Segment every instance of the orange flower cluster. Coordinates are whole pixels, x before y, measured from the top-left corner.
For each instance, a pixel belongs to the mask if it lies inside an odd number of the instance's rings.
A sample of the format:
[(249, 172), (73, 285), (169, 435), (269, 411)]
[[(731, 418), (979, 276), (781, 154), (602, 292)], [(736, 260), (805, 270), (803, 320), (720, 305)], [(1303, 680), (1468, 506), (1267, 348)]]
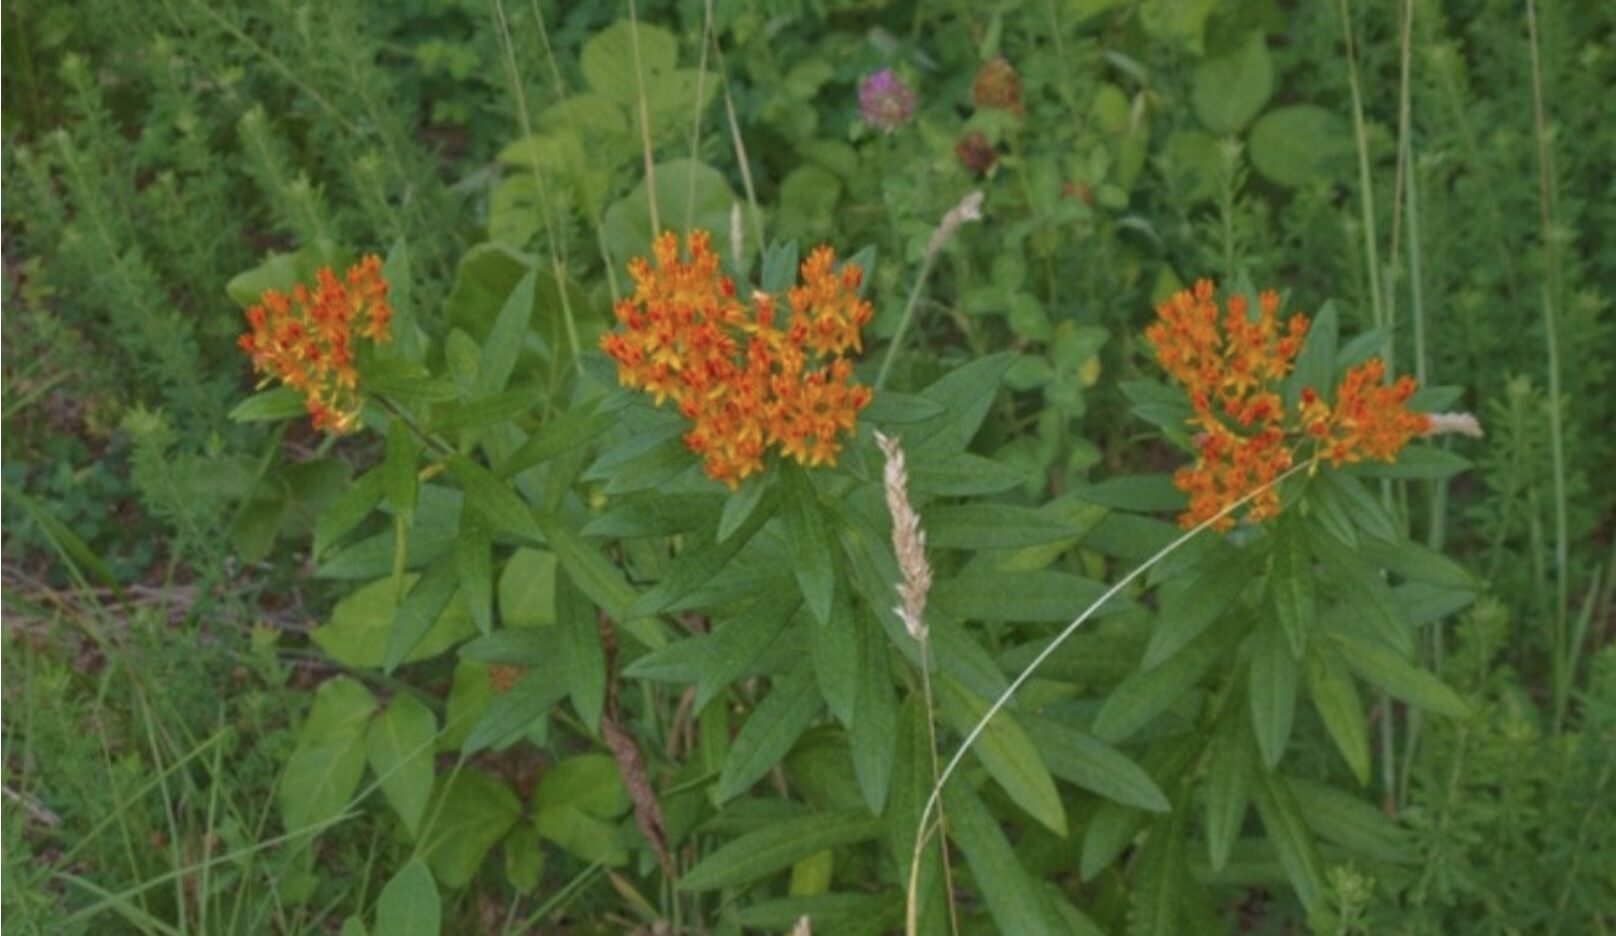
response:
[(862, 273), (853, 263), (834, 270), (834, 253), (827, 247), (817, 247), (800, 266), (801, 283), (788, 292), (785, 327), (777, 326), (774, 297), (756, 292), (748, 305), (736, 298), (733, 282), (721, 274), (707, 232), (694, 230), (687, 238), (688, 260), (680, 260), (678, 238), (668, 231), (653, 242), (653, 264), (636, 257), (628, 266), (636, 288), (633, 296), (618, 302), (614, 313), (623, 329), (603, 335), (601, 348), (618, 363), (621, 384), (650, 393), (658, 405), (671, 398), (692, 427), (683, 438), (688, 448), (702, 458), (705, 474), (733, 489), (748, 475), (761, 470), (768, 446), (804, 465), (834, 464), (842, 433), (852, 432), (857, 414), (871, 399), (870, 389), (852, 382), (852, 364), (843, 354), (861, 350), (860, 330), (874, 315), (870, 305), (856, 295)]
[[(1410, 377), (1384, 386), (1384, 365), (1377, 357), (1349, 371), (1337, 389), (1335, 406), (1327, 405), (1311, 386), (1303, 389), (1296, 413), (1287, 412), (1278, 388), (1293, 367), (1310, 324), (1304, 315), (1293, 315), (1282, 326), (1277, 317), (1279, 298), (1272, 290), (1259, 295), (1257, 318), (1251, 318), (1244, 296), (1228, 296), (1221, 317), (1210, 280), (1202, 280), (1157, 306), (1158, 319), (1144, 332), (1167, 373), (1186, 390), (1191, 405), (1197, 463), (1174, 474), (1174, 484), (1189, 496), (1189, 509), (1179, 517), (1182, 527), (1193, 527), (1218, 515), (1229, 505), (1259, 490), (1249, 503), (1247, 519), (1256, 523), (1279, 512), (1278, 488), (1264, 488), (1295, 464), (1304, 446), (1311, 446), (1310, 462), (1325, 460), (1336, 466), (1368, 457), (1391, 461), (1409, 440), (1430, 430), (1430, 417), (1405, 408), (1416, 386)], [(1233, 518), (1225, 516), (1213, 525), (1220, 530), (1232, 526)]]
[(315, 429), (341, 433), (352, 429), (359, 410), (354, 353), (355, 338), (364, 338), (379, 343), (388, 341), (392, 311), (387, 299), (388, 286), (381, 274), (381, 260), (372, 254), (346, 270), (345, 280), (339, 280), (328, 266), (317, 270), (315, 289), (297, 284), (289, 295), (271, 288), (244, 313), (250, 329), (238, 338), (238, 347), (250, 357), (254, 371), (279, 378), (284, 384), (305, 394), (307, 409)]

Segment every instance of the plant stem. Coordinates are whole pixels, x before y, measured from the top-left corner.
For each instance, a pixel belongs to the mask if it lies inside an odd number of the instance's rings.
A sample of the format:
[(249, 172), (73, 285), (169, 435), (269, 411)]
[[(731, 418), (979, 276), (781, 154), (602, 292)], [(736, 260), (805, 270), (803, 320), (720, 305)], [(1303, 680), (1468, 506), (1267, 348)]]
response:
[(928, 253), (908, 297), (905, 307), (874, 384), (874, 389), (879, 390), (884, 386), (907, 332), (917, 306), (923, 287), (935, 265), (936, 253)]
[(1567, 614), (1569, 605), (1568, 530), (1568, 513), (1558, 334), (1557, 302), (1560, 291), (1558, 261), (1553, 224), (1553, 167), (1544, 96), (1535, 0), (1527, 0), (1526, 7), (1531, 63), (1535, 134), (1538, 158), (1541, 232), (1545, 269), (1542, 297), (1543, 318), (1546, 337), (1550, 405), (1549, 410), (1555, 525), (1554, 561), (1556, 580), (1556, 597), (1553, 615), (1553, 666), (1554, 730), (1557, 735), (1561, 730), (1569, 694), (1569, 682), (1566, 670)]

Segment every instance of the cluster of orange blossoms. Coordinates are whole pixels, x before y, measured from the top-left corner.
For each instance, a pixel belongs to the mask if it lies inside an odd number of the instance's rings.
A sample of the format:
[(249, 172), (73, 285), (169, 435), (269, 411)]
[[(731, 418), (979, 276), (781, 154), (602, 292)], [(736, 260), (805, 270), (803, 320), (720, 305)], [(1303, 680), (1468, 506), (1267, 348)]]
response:
[(305, 395), (307, 409), (315, 429), (341, 433), (353, 428), (360, 407), (354, 358), (356, 337), (381, 343), (388, 341), (391, 311), (379, 258), (371, 254), (346, 270), (345, 280), (339, 280), (328, 266), (318, 269), (314, 290), (298, 283), (289, 295), (274, 289), (265, 291), (258, 303), (245, 310), (249, 330), (238, 338), (238, 345), (250, 358), (255, 372), (272, 376)]
[(871, 400), (870, 389), (852, 382), (852, 364), (843, 354), (861, 350), (860, 330), (873, 316), (871, 305), (857, 296), (862, 273), (855, 264), (834, 268), (834, 253), (826, 246), (817, 247), (800, 266), (801, 283), (788, 291), (784, 328), (776, 323), (775, 297), (755, 292), (749, 305), (736, 298), (732, 280), (722, 275), (707, 232), (694, 230), (687, 238), (688, 260), (680, 260), (678, 239), (669, 231), (653, 242), (653, 264), (637, 257), (628, 265), (636, 290), (614, 308), (621, 330), (605, 334), (600, 345), (618, 363), (620, 383), (652, 394), (658, 406), (670, 398), (693, 427), (683, 437), (688, 448), (702, 458), (705, 474), (733, 489), (748, 475), (761, 470), (768, 446), (803, 465), (833, 464), (841, 446), (839, 435), (853, 430), (858, 411)]
[[(1293, 367), (1310, 324), (1304, 315), (1294, 315), (1282, 325), (1277, 318), (1279, 298), (1272, 290), (1259, 295), (1257, 318), (1251, 318), (1244, 296), (1228, 296), (1221, 318), (1210, 281), (1202, 280), (1157, 306), (1158, 319), (1144, 332), (1167, 373), (1185, 389), (1191, 403), (1197, 458), (1194, 466), (1177, 471), (1173, 483), (1189, 496), (1189, 509), (1179, 517), (1181, 525), (1191, 528), (1216, 516), (1230, 505), (1258, 491), (1249, 502), (1248, 519), (1256, 523), (1279, 512), (1278, 489), (1266, 486), (1292, 467), (1306, 446), (1310, 462), (1351, 463), (1368, 457), (1392, 462), (1408, 440), (1431, 431), (1430, 416), (1405, 408), (1416, 384), (1407, 376), (1385, 385), (1383, 362), (1377, 357), (1349, 370), (1336, 390), (1334, 406), (1327, 404), (1311, 386), (1303, 388), (1295, 414), (1287, 411), (1278, 387)], [(1225, 515), (1213, 527), (1226, 530), (1235, 521)]]

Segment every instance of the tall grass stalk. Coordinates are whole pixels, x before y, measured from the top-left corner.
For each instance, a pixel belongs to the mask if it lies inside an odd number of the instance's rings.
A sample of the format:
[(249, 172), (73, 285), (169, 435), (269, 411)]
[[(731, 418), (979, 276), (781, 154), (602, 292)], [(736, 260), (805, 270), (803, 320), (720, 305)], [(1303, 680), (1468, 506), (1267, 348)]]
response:
[(1526, 4), (1534, 113), (1534, 131), (1538, 158), (1539, 200), (1544, 273), (1542, 307), (1546, 340), (1550, 406), (1549, 411), (1555, 526), (1554, 562), (1555, 570), (1555, 597), (1552, 642), (1554, 654), (1551, 670), (1554, 711), (1554, 731), (1560, 732), (1568, 700), (1571, 676), (1567, 669), (1569, 651), (1567, 644), (1567, 617), (1569, 605), (1568, 511), (1558, 333), (1557, 301), (1560, 293), (1559, 270), (1553, 214), (1553, 157), (1546, 112), (1535, 0), (1526, 0)]
[[(561, 242), (546, 177), (536, 153), (529, 144), (528, 156), (541, 204), (553, 274), (556, 280), (573, 365), (579, 375), (583, 374), (580, 340), (567, 288), (567, 267), (560, 252)], [(510, 86), (524, 143), (530, 141), (533, 135), (524, 91), (502, 0), (490, 0), (507, 78)]]
[(629, 0), (630, 46), (636, 85), (636, 110), (641, 138), (644, 175), (649, 211), (650, 227), (654, 238), (661, 230), (656, 187), (653, 149), (650, 137), (648, 100), (645, 89), (644, 74), (640, 44), (636, 0)]
[(943, 248), (959, 227), (967, 222), (980, 221), (983, 193), (978, 190), (968, 194), (942, 218), (926, 249), (920, 270), (913, 285), (874, 384), (875, 390), (882, 388), (901, 349), (924, 287)]
[(1102, 607), (1129, 585), (1198, 535), (1260, 495), (1305, 470), (1316, 466), (1316, 461), (1310, 460), (1296, 465), (1273, 479), (1226, 506), (1216, 514), (1182, 534), (1122, 577), (1089, 605), (1023, 668), (971, 729), (939, 775), (924, 805), (917, 827), (906, 892), (906, 936), (917, 936), (919, 871), (925, 846), (932, 832), (929, 826), (932, 813), (939, 808), (943, 788), (991, 721), (1049, 657)]
[[(918, 515), (909, 501), (905, 454), (898, 440), (877, 432), (876, 441), (884, 456), (883, 487), (891, 518), (893, 547), (903, 579), (897, 590), (903, 602), (895, 610), (919, 648), (922, 699), (925, 711), (932, 775), (935, 783), (939, 777), (940, 761), (935, 703), (931, 675), (931, 649), (924, 611), (932, 580), (932, 572), (925, 554), (925, 535)], [(952, 872), (946, 838), (947, 822), (945, 810), (939, 805), (940, 849), (952, 934), (960, 931), (953, 895)]]

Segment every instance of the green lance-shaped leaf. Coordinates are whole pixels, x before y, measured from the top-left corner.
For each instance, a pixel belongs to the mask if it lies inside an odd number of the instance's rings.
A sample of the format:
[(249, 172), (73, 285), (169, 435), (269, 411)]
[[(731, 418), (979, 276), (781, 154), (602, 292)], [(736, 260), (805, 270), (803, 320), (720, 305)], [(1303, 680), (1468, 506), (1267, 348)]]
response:
[(1251, 661), (1248, 681), (1251, 719), (1258, 748), (1268, 769), (1273, 769), (1282, 758), (1291, 733), (1300, 668), (1292, 655), (1286, 639), (1274, 622), (1264, 622), (1252, 636), (1250, 645)]
[(830, 622), (831, 605), (835, 587), (835, 557), (830, 530), (821, 509), (818, 496), (811, 482), (802, 470), (790, 467), (783, 475), (784, 486), (782, 506), (794, 576), (816, 622), (824, 626)]
[[(1067, 830), (1065, 813), (1053, 779), (1038, 749), (1008, 711), (1000, 710), (987, 724), (971, 749), (998, 784), (1016, 805), (1056, 834), (1064, 836)], [(950, 677), (942, 676), (936, 682), (938, 703), (946, 719), (962, 734), (969, 733), (989, 710), (989, 703), (968, 691)]]
[(801, 859), (825, 850), (861, 842), (878, 836), (882, 829), (882, 821), (861, 810), (839, 810), (777, 821), (725, 844), (707, 856), (679, 880), (678, 889), (688, 893), (740, 886), (789, 868)]
[(1338, 662), (1336, 655), (1322, 642), (1310, 650), (1305, 669), (1309, 694), (1314, 707), (1336, 747), (1361, 785), (1366, 785), (1370, 778), (1370, 748), (1367, 725), (1362, 702), (1351, 677)]
[(719, 777), (716, 798), (721, 803), (738, 796), (782, 761), (821, 710), (822, 702), (815, 685), (812, 667), (804, 662), (783, 679), (777, 681), (770, 692), (748, 717), (729, 752)]

